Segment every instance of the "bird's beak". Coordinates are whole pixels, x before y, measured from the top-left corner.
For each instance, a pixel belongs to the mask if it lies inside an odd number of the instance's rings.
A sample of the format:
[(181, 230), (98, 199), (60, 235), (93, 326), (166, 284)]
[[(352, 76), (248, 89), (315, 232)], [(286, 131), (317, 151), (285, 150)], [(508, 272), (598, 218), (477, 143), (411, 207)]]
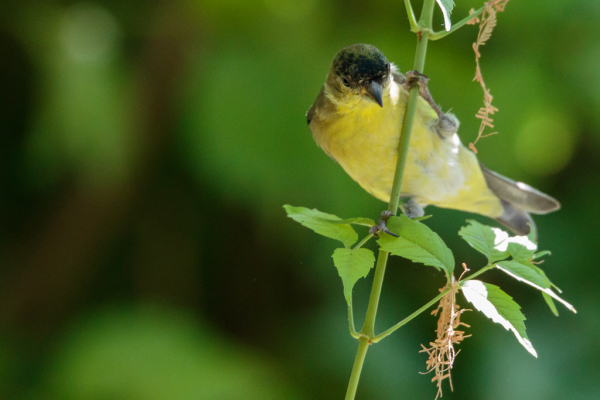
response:
[(382, 85), (376, 81), (374, 80), (370, 82), (370, 83), (365, 89), (368, 95), (381, 107), (383, 107), (382, 92)]

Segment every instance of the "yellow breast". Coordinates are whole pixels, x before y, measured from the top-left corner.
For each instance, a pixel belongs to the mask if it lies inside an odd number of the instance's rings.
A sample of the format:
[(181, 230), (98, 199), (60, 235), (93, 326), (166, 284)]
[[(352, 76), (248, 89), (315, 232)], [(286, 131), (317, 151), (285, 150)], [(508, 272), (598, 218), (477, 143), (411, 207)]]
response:
[[(351, 98), (337, 99), (325, 90), (325, 94), (336, 106), (336, 115), (317, 120), (311, 128), (318, 144), (340, 164), (349, 175), (371, 194), (384, 201), (389, 201), (398, 153), (399, 139), (408, 93), (393, 81), (384, 94), (384, 106), (380, 107), (374, 102), (362, 96), (346, 96)], [(420, 97), (414, 121), (401, 195), (413, 197), (415, 201), (423, 206), (430, 204), (442, 207), (464, 210), (494, 217), (500, 216), (502, 210), (500, 201), (487, 187), (475, 155), (462, 145), (457, 135), (448, 139), (443, 139), (431, 128), (438, 116), (424, 99)]]

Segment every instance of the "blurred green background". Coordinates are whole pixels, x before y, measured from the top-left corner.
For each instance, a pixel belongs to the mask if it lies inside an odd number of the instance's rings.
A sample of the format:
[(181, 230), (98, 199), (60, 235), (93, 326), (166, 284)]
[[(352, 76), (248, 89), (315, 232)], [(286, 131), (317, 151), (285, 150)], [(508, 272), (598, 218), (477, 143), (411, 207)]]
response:
[[(367, 194), (313, 143), (304, 115), (314, 100), (338, 48), (361, 41), (377, 46), (404, 71), (412, 67), (415, 44), (400, 0), (258, 0), (100, 1), (92, 2), (3, 0), (0, 17), (0, 399), (342, 399), (358, 343), (348, 335), (346, 307), (340, 281), (330, 256), (337, 243), (316, 235), (285, 217), (282, 204), (301, 205), (346, 217), (361, 216), (376, 218), (385, 205)], [(594, 0), (551, 2), (510, 1), (491, 40), (482, 49), (482, 71), (494, 97), (496, 130), (501, 133), (478, 143), (479, 157), (491, 169), (531, 184), (561, 200), (562, 211), (537, 218), (541, 248), (554, 252), (543, 267), (580, 314), (572, 315), (562, 307), (560, 318), (553, 317), (539, 293), (498, 273), (491, 272), (484, 280), (502, 286), (522, 307), (538, 360), (527, 353), (510, 333), (475, 312), (462, 316), (472, 326), (453, 370), (454, 394), (445, 385), (444, 399), (600, 399), (600, 318), (597, 258), (600, 217), (595, 207), (600, 197), (600, 3)], [(358, 393), (360, 399), (434, 399), (436, 390), (425, 370), (426, 355), (418, 351), (435, 337), (436, 318), (424, 315), (369, 350)], [(439, 105), (452, 109), (462, 121), (460, 133), (464, 144), (474, 140), (479, 123), (474, 117), (482, 102), (482, 90), (473, 80), (475, 27), (467, 27), (446, 39), (430, 44), (425, 73), (431, 78), (430, 88)], [(388, 267), (377, 324), (380, 332), (434, 297), (445, 279), (431, 268), (393, 260)], [(455, 258), (476, 270), (485, 261), (456, 236), (470, 214), (432, 208), (429, 223), (455, 251)], [(363, 321), (371, 278), (358, 282), (354, 295), (358, 325)], [(459, 1), (452, 17), (456, 22), (480, 1)]]

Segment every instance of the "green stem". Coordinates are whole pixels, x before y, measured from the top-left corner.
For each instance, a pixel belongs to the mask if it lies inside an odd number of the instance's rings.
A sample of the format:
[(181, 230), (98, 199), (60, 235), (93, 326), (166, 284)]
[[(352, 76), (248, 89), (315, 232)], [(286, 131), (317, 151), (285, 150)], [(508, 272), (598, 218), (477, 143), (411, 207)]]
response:
[(373, 234), (370, 234), (367, 236), (356, 245), (353, 250), (359, 249), (360, 248), (373, 237)]
[[(394, 215), (397, 213), (401, 194), (401, 188), (408, 151), (413, 122), (418, 103), (419, 91), (418, 87), (413, 87), (410, 91), (401, 132), (399, 150), (399, 156), (395, 173), (390, 202), (388, 208)], [(418, 41), (413, 69), (423, 74), (428, 40), (430, 34), (428, 29), (424, 29), (418, 34), (420, 37)], [(429, 24), (427, 26), (431, 26), (431, 17), (433, 10), (433, 0), (424, 2), (423, 9), (424, 14), (426, 10), (426, 6), (431, 5)], [(418, 23), (423, 26), (423, 20)]]
[(429, 308), (439, 302), (442, 297), (448, 293), (452, 289), (448, 288), (419, 309), (401, 321), (385, 331), (378, 335), (372, 338), (373, 344), (378, 342), (392, 333), (402, 326), (404, 325)]
[(376, 315), (382, 287), (387, 262), (389, 255), (387, 251), (380, 250), (378, 256), (374, 277), (373, 284), (370, 296), (366, 317), (361, 333), (362, 334), (370, 338), (374, 336), (374, 328)]
[(484, 12), (485, 6), (479, 9), (472, 14), (466, 17), (462, 20), (457, 23), (452, 25), (451, 30), (447, 31), (436, 32), (431, 34), (429, 39), (433, 41), (438, 40), (454, 32), (465, 25), (466, 23), (470, 21), (474, 18), (478, 17)]
[(369, 344), (369, 339), (363, 336), (359, 339), (359, 346), (356, 355), (346, 395), (345, 400), (354, 400), (356, 393), (360, 376), (360, 375)]
[(411, 31), (417, 33), (420, 29), (420, 28), (416, 20), (416, 17), (413, 10), (410, 0), (404, 0), (405, 5), (409, 22), (411, 29)]
[[(360, 336), (358, 332), (356, 332), (353, 314), (353, 312), (352, 297), (351, 296), (348, 305), (348, 314), (350, 334), (355, 338), (358, 339)], [(373, 234), (369, 234), (354, 247), (354, 250), (361, 248), (364, 244), (374, 236)]]
[(478, 271), (472, 274), (464, 279), (460, 280), (463, 282), (470, 280), (471, 280), (479, 275), (492, 269), (496, 267), (495, 263), (484, 267)]
[(352, 295), (351, 294), (348, 304), (348, 310), (349, 328), (351, 336), (357, 339), (361, 338), (360, 337), (359, 333), (355, 331), (355, 325), (353, 315)]
[[(422, 30), (426, 30), (430, 32), (432, 31), (432, 26), (433, 10), (435, 5), (435, 1), (431, 0), (424, 0), (421, 13), (418, 23)], [(417, 71), (422, 72), (421, 69)], [(416, 59), (418, 56), (416, 54)]]
[[(360, 375), (370, 340), (374, 337), (375, 320), (389, 253), (380, 249), (375, 271), (373, 283), (364, 325), (360, 333), (361, 337), (347, 391), (346, 400), (354, 399)], [(413, 122), (416, 111), (419, 92), (417, 88), (412, 88), (407, 103), (401, 133), (398, 157), (388, 210), (396, 215), (399, 205), (402, 182), (408, 151)], [(420, 19), (418, 23), (421, 30), (416, 34), (418, 39), (413, 70), (423, 73), (429, 35), (432, 30), (432, 19), (435, 0), (424, 0)]]

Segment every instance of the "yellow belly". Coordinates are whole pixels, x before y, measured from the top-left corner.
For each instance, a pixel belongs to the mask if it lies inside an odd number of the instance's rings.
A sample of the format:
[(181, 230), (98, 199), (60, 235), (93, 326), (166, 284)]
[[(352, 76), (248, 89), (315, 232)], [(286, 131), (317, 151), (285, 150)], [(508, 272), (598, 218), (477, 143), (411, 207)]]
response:
[[(402, 189), (402, 196), (410, 196), (422, 206), (431, 205), (477, 213), (491, 217), (498, 217), (502, 212), (501, 202), (487, 187), (475, 155), (461, 144), (457, 135), (443, 140), (431, 127), (437, 117), (434, 110), (420, 97), (414, 121)], [(318, 144), (340, 164), (349, 175), (371, 194), (384, 201), (389, 201), (397, 159), (400, 130), (405, 108), (407, 93), (394, 85), (391, 92), (386, 94), (383, 108), (367, 100), (359, 100), (338, 109), (342, 116), (331, 121), (320, 135), (315, 135)]]

